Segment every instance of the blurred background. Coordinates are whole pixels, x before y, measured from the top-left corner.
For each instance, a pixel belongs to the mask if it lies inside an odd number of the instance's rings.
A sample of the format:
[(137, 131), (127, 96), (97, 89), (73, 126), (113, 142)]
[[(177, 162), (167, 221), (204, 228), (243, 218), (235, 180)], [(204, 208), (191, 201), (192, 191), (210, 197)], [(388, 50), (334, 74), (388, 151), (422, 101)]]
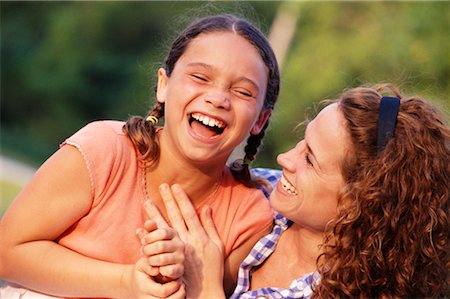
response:
[(303, 119), (307, 108), (322, 99), (335, 97), (345, 88), (368, 83), (391, 82), (396, 84), (408, 95), (419, 94), (431, 100), (449, 115), (450, 104), (449, 93), (450, 57), (449, 53), (450, 3), (445, 1), (335, 2), (309, 1), (285, 2), (279, 1), (199, 2), (185, 1), (143, 2), (111, 1), (44, 2), (0, 1), (1, 17), (1, 74), (0, 185), (1, 213), (29, 179), (37, 167), (51, 155), (62, 141), (90, 121), (101, 119), (116, 119), (125, 120), (131, 115), (145, 115), (154, 99), (153, 94), (156, 72), (177, 32), (195, 17), (211, 13), (231, 12), (244, 16), (259, 26), (270, 38), (280, 62), (282, 78), (281, 94), (262, 148), (253, 166), (276, 167), (275, 158), (277, 154), (291, 147), (302, 137), (300, 132), (292, 132), (295, 125)]

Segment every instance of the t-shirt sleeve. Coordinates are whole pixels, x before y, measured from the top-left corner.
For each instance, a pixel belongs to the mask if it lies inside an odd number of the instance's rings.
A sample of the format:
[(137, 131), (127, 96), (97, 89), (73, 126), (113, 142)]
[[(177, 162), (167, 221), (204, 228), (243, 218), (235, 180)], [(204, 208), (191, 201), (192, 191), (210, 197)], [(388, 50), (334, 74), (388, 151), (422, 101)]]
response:
[(232, 246), (231, 251), (237, 248), (255, 235), (268, 230), (269, 227), (272, 226), (273, 220), (273, 211), (263, 193), (259, 190), (254, 190), (250, 196), (242, 200), (242, 203), (237, 212), (236, 218), (241, 220), (231, 229), (236, 232), (232, 233), (238, 236)]
[(112, 172), (120, 148), (118, 145), (119, 139), (118, 134), (114, 127), (120, 125), (116, 122), (104, 121), (97, 121), (88, 124), (63, 142), (60, 146), (62, 147), (68, 145), (73, 146), (79, 150), (82, 155), (88, 169), (91, 183), (91, 194), (93, 198), (93, 207), (99, 202), (95, 201), (100, 198), (103, 193), (108, 191), (106, 189), (108, 179)]

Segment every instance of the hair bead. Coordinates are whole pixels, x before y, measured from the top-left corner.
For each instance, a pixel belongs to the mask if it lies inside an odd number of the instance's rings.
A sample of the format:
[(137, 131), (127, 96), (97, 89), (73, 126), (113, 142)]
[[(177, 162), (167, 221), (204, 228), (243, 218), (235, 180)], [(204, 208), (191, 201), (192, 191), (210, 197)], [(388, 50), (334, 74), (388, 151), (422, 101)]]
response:
[(158, 118), (152, 115), (151, 115), (147, 117), (146, 120), (147, 121), (152, 123), (152, 125), (156, 125), (158, 122)]

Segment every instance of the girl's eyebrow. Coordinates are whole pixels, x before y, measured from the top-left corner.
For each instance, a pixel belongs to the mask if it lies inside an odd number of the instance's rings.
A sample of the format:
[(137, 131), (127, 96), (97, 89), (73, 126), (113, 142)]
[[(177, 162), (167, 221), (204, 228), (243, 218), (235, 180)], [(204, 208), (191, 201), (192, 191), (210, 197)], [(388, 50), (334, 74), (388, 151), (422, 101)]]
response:
[[(205, 63), (199, 62), (191, 62), (187, 64), (187, 67), (201, 67), (209, 70), (213, 70), (213, 67), (210, 65)], [(252, 85), (256, 88), (256, 91), (259, 95), (260, 88), (258, 84), (254, 81), (249, 78), (245, 77), (241, 76), (243, 77), (239, 77), (234, 81), (243, 81), (247, 82)]]
[(259, 94), (260, 89), (258, 84), (252, 80), (246, 77), (240, 77), (235, 81), (243, 81), (247, 82), (252, 85), (256, 89), (256, 93)]
[(187, 64), (188, 67), (202, 67), (208, 69), (212, 69), (212, 66), (211, 65), (200, 62), (192, 62)]

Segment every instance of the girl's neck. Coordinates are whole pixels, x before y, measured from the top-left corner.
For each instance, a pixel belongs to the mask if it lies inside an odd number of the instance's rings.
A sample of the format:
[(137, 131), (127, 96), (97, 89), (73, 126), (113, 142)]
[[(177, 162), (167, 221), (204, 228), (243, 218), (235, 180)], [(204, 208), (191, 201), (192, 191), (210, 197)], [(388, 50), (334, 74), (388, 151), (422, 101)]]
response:
[(208, 172), (204, 172), (198, 168), (186, 165), (179, 165), (172, 163), (168, 165), (164, 165), (163, 161), (161, 161), (153, 167), (147, 167), (146, 174), (147, 185), (151, 185), (157, 191), (158, 188), (162, 183), (166, 183), (170, 185), (177, 184), (181, 185), (184, 190), (194, 204), (199, 203), (215, 190), (222, 180), (223, 171), (223, 167), (215, 169), (215, 173), (208, 169)]
[(181, 185), (183, 189), (189, 197), (192, 202), (196, 206), (200, 203), (216, 190), (222, 179), (223, 171), (226, 161), (213, 161), (199, 165), (194, 164), (192, 161), (188, 161), (179, 155), (177, 151), (172, 151), (170, 146), (164, 143), (161, 137), (162, 130), (160, 130), (157, 137), (160, 138), (160, 156), (158, 162), (153, 165), (147, 163), (146, 174), (147, 193), (152, 200), (156, 201), (161, 200), (158, 189), (160, 184), (165, 183), (170, 185), (177, 184)]

